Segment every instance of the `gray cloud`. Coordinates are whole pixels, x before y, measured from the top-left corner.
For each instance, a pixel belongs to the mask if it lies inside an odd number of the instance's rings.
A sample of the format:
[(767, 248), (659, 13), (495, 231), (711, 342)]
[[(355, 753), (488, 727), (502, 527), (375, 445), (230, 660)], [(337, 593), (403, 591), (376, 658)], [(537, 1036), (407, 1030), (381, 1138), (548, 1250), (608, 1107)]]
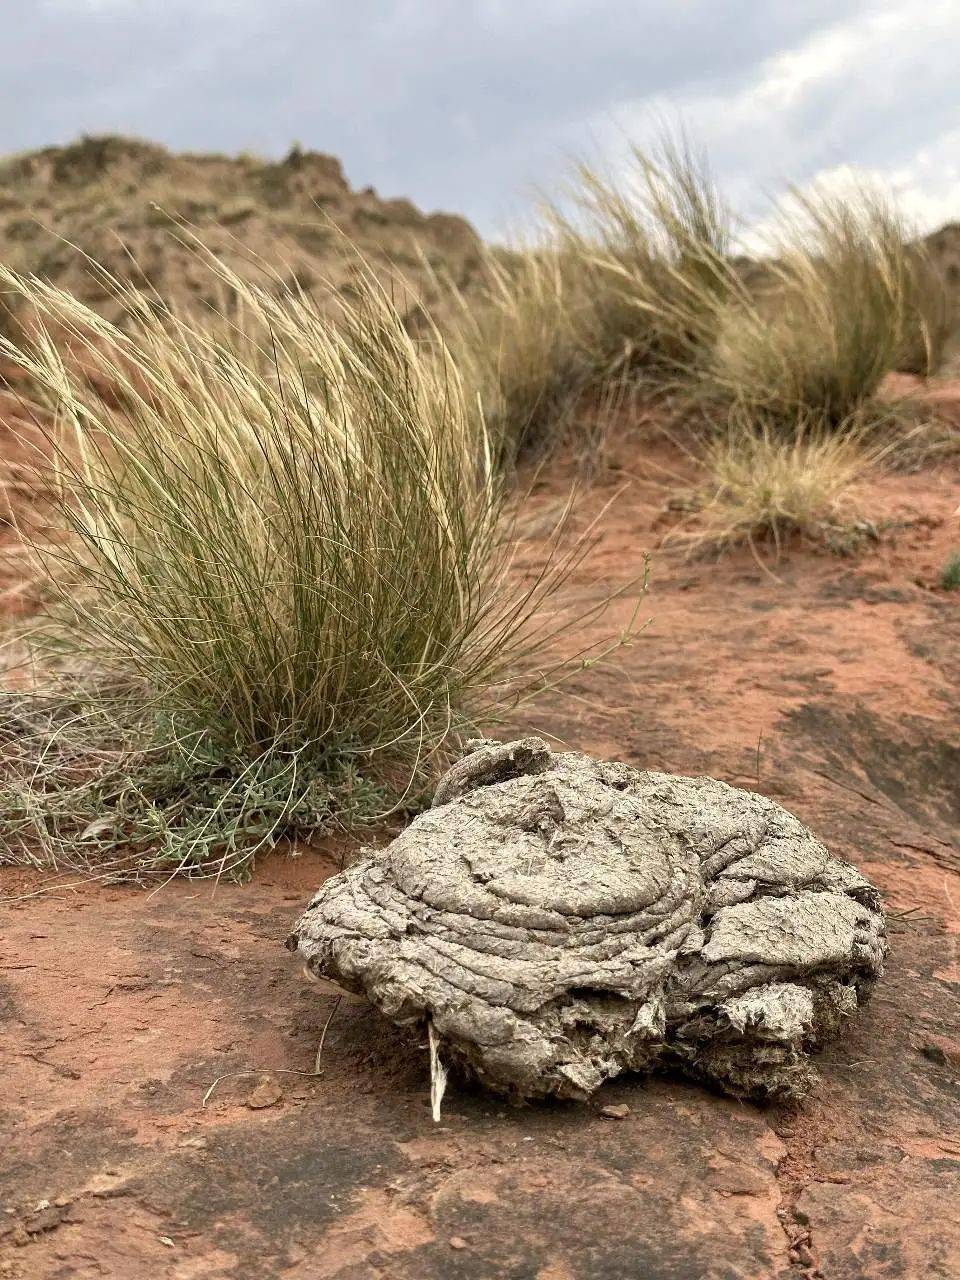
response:
[[(341, 156), (352, 182), (411, 197), (424, 207), (462, 210), (488, 233), (522, 210), (532, 186), (555, 178), (570, 152), (616, 143), (622, 127), (644, 133), (656, 113), (682, 117), (713, 150), (719, 175), (740, 188), (783, 167), (800, 180), (845, 161), (876, 167), (895, 150), (895, 164), (907, 165), (935, 134), (931, 120), (948, 109), (943, 30), (955, 0), (931, 0), (940, 25), (918, 18), (919, 37), (887, 43), (869, 24), (907, 5), (849, 0), (723, 0), (272, 0), (24, 0), (4, 23), (4, 71), (0, 89), (0, 150), (11, 151), (67, 140), (83, 132), (126, 131), (182, 148), (283, 153), (292, 141)], [(778, 64), (835, 37), (856, 46), (858, 31), (865, 32), (871, 60), (861, 69), (852, 56), (839, 76), (810, 56), (809, 76), (784, 98), (768, 88)], [(882, 63), (888, 53), (904, 74), (891, 76)]]

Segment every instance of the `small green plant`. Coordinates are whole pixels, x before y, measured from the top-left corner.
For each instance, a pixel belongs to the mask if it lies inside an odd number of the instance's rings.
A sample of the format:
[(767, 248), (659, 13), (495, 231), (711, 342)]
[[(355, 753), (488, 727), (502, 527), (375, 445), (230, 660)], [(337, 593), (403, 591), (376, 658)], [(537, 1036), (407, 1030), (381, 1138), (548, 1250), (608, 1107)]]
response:
[(276, 281), (253, 287), (214, 260), (209, 263), (236, 303), (212, 328), (178, 316), (135, 289), (111, 280), (128, 322), (120, 329), (54, 286), (1, 268), (2, 286), (28, 301), (36, 327), (19, 345), (0, 339), (0, 351), (28, 373), (51, 415), (57, 496), (52, 539), (34, 548), (55, 602), (31, 639), (40, 658), (84, 673), (6, 700), (0, 767), (0, 834), (4, 849), (57, 862), (110, 862), (133, 875), (182, 871), (243, 874), (254, 851), (290, 832), (371, 818), (406, 803), (434, 778), (458, 736), (476, 731), (550, 678), (550, 644), (570, 621), (550, 620), (550, 602), (579, 551), (522, 580), (510, 575), (511, 526), (489, 436), (435, 332), (430, 343), (412, 339), (384, 288), (359, 270), (353, 301), (341, 300), (335, 317), (322, 315), (301, 291)]
[[(245, 879), (258, 852), (274, 847), (281, 839), (314, 835), (349, 820), (356, 823), (392, 808), (391, 788), (364, 776), (360, 766), (334, 754), (327, 757), (309, 751), (267, 749), (258, 754), (226, 749), (203, 730), (187, 728), (144, 702), (142, 685), (86, 684), (73, 681), (29, 691), (0, 692), (0, 799), (5, 860), (95, 871), (120, 879), (166, 878), (178, 874), (214, 874), (233, 879)], [(414, 806), (419, 798), (414, 792), (407, 799)]]
[(939, 578), (939, 585), (943, 591), (953, 591), (960, 590), (960, 552), (955, 552), (950, 555), (941, 572)]

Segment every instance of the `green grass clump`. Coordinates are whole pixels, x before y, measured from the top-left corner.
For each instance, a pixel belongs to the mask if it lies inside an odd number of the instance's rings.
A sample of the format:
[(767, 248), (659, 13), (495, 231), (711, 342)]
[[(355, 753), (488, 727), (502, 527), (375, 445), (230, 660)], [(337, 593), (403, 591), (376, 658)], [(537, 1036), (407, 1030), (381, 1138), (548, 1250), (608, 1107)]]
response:
[(362, 775), (357, 763), (335, 754), (328, 759), (309, 750), (265, 749), (260, 755), (225, 748), (202, 730), (186, 730), (143, 702), (143, 688), (69, 683), (58, 688), (0, 693), (0, 800), (5, 860), (31, 865), (91, 869), (114, 878), (138, 879), (204, 872), (244, 880), (252, 867), (255, 855), (286, 838), (313, 834), (390, 808), (389, 789)]
[(949, 591), (960, 590), (960, 552), (955, 552), (949, 557), (939, 576), (939, 585), (942, 590)]
[(544, 680), (544, 651), (562, 624), (549, 622), (549, 602), (571, 562), (557, 560), (518, 585), (509, 572), (511, 530), (489, 436), (435, 334), (429, 342), (412, 339), (386, 292), (362, 272), (353, 298), (330, 320), (294, 287), (249, 285), (214, 261), (211, 269), (233, 292), (235, 318), (209, 326), (178, 316), (131, 287), (112, 282), (127, 319), (121, 330), (52, 285), (2, 270), (2, 285), (25, 299), (34, 318), (33, 338), (0, 349), (28, 373), (51, 414), (57, 487), (53, 538), (35, 548), (54, 602), (35, 641), (88, 673), (55, 693), (56, 713), (43, 690), (10, 703), (29, 730), (27, 755), (14, 745), (4, 755), (0, 829), (5, 848), (37, 846), (52, 860), (86, 857), (83, 833), (97, 814), (95, 854), (138, 870), (244, 871), (251, 849), (295, 828), (319, 829), (384, 813), (431, 782), (459, 736), (486, 724)]

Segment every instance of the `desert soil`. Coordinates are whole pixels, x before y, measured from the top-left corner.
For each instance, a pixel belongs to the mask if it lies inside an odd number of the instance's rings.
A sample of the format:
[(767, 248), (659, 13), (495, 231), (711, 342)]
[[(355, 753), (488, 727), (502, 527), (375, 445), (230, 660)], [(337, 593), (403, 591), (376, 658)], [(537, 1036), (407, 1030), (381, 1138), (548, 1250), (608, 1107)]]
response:
[[(960, 597), (936, 589), (937, 571), (960, 542), (960, 471), (947, 467), (864, 482), (862, 504), (894, 526), (850, 559), (802, 545), (759, 563), (747, 549), (715, 560), (657, 551), (645, 610), (653, 620), (634, 645), (550, 695), (513, 727), (549, 733), (571, 746), (658, 770), (708, 774), (776, 797), (883, 888), (890, 914), (889, 967), (869, 1007), (819, 1059), (822, 1082), (803, 1104), (761, 1109), (671, 1079), (617, 1081), (588, 1105), (509, 1106), (453, 1082), (440, 1125), (431, 1122), (425, 1046), (385, 1026), (364, 1004), (307, 981), (281, 943), (300, 907), (351, 848), (333, 844), (265, 860), (248, 886), (172, 883), (156, 893), (4, 869), (0, 1009), (3, 1026), (0, 1276), (47, 1280), (458, 1280), (731, 1280), (735, 1277), (957, 1277), (960, 1186), (960, 740)], [(682, 455), (642, 439), (624, 444), (590, 490), (588, 508), (620, 493), (571, 589), (581, 605), (639, 570), (642, 551), (656, 548), (667, 525), (662, 477), (685, 466)], [(548, 510), (563, 491), (563, 470), (539, 486), (532, 505)], [(630, 612), (625, 603), (590, 633), (613, 630)]]

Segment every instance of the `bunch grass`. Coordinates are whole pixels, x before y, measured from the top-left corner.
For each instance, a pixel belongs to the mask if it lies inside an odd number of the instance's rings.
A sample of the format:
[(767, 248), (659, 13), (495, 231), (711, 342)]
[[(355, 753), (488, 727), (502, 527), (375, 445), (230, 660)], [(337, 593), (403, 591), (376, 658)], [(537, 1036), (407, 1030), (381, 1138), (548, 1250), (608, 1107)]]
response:
[(253, 286), (212, 258), (208, 267), (231, 292), (233, 310), (213, 324), (178, 315), (136, 288), (109, 280), (126, 318), (119, 328), (50, 284), (2, 269), (0, 285), (26, 300), (33, 318), (30, 338), (0, 348), (28, 374), (47, 413), (55, 482), (54, 537), (32, 543), (52, 604), (30, 638), (39, 662), (85, 673), (6, 700), (0, 831), (6, 850), (38, 849), (47, 861), (113, 862), (127, 874), (176, 871), (243, 875), (253, 851), (297, 829), (324, 830), (332, 824), (379, 818), (416, 798), (446, 761), (458, 738), (484, 727), (558, 674), (555, 641), (575, 620), (551, 603), (585, 546), (553, 552), (539, 571), (522, 579), (509, 571), (515, 536), (490, 436), (439, 336), (411, 338), (387, 290), (365, 271), (352, 297), (326, 316), (300, 290), (274, 278)]
[(482, 283), (475, 287), (469, 299), (448, 282), (448, 291), (454, 298), (451, 346), (455, 360), (466, 382), (471, 400), (479, 407), (500, 460), (508, 468), (521, 459), (546, 456), (562, 443), (587, 385), (587, 369), (577, 331), (578, 299), (564, 261), (555, 244), (527, 245), (522, 251), (488, 251), (484, 258)]
[(573, 439), (584, 405), (641, 381), (645, 394), (676, 387), (712, 340), (719, 300), (742, 288), (728, 253), (733, 223), (704, 162), (685, 142), (667, 140), (651, 155), (634, 148), (625, 178), (615, 179), (586, 164), (578, 165), (563, 199), (543, 202), (540, 225), (532, 243), (509, 250), (487, 252), (481, 284), (467, 298), (446, 282), (455, 302), (451, 344), (475, 400), (481, 405), (501, 455), (508, 464), (531, 456), (543, 458)]
[[(794, 195), (791, 212), (783, 217), (759, 281), (750, 292), (728, 300), (719, 308), (715, 343), (696, 381), (703, 396), (730, 411), (784, 432), (815, 420), (822, 430), (841, 430), (853, 421), (861, 424), (886, 374), (897, 365), (908, 330), (932, 343), (923, 314), (932, 314), (935, 293), (929, 280), (922, 300), (916, 256), (909, 246), (906, 226), (890, 205), (877, 193), (864, 189), (843, 197), (821, 193)], [(882, 407), (877, 416), (890, 417)]]
[(726, 547), (746, 544), (756, 550), (766, 544), (779, 554), (788, 539), (796, 535), (829, 543), (837, 532), (855, 525), (857, 517), (852, 497), (857, 484), (879, 464), (883, 451), (853, 422), (843, 431), (825, 431), (818, 419), (797, 422), (790, 433), (757, 426), (750, 419), (734, 419), (701, 452), (702, 478), (696, 497), (694, 527), (681, 531), (681, 540), (691, 547)]
[(581, 347), (595, 379), (603, 381), (629, 373), (643, 378), (648, 388), (673, 384), (712, 342), (718, 304), (741, 287), (729, 255), (735, 223), (704, 159), (684, 138), (667, 135), (650, 152), (632, 146), (622, 175), (613, 176), (587, 163), (579, 163), (562, 203), (547, 203), (543, 211), (579, 303), (577, 314)]

